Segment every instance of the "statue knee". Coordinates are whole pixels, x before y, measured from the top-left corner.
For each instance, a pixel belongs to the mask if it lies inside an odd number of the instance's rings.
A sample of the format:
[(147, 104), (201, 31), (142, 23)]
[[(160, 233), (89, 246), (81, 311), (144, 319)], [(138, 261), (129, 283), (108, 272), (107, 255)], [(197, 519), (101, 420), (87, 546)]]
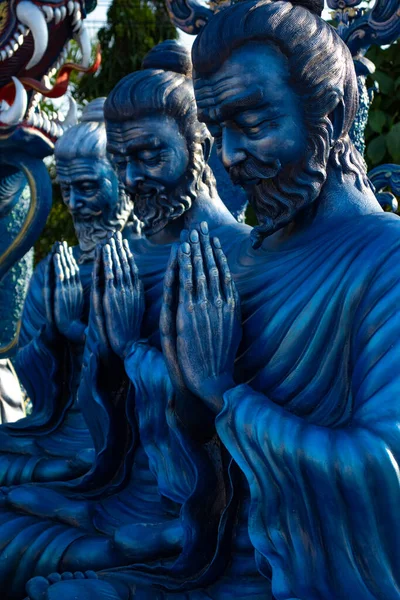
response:
[(111, 584), (98, 580), (96, 574), (92, 571), (86, 571), (85, 573), (81, 572), (72, 573), (68, 572), (60, 574), (56, 573), (52, 574), (47, 577), (36, 577), (32, 579), (27, 583), (26, 590), (28, 595), (26, 600), (71, 600), (71, 598), (78, 600), (122, 600), (120, 596)]
[(168, 523), (156, 524), (131, 524), (123, 526), (117, 529), (114, 535), (114, 541), (116, 546), (123, 554), (127, 558), (134, 560), (152, 559), (154, 557), (178, 552), (182, 549), (184, 536), (182, 525), (179, 518)]

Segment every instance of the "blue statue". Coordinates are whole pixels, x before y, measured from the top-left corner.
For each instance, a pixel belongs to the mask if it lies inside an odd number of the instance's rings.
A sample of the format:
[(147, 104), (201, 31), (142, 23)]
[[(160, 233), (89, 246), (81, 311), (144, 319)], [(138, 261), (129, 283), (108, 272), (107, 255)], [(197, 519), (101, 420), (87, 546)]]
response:
[[(179, 434), (182, 458), (197, 466), (195, 485), (180, 510), (182, 550), (173, 557), (150, 557), (131, 566), (94, 573), (56, 574), (27, 583), (29, 599), (190, 599), (257, 598), (283, 600), (395, 599), (399, 596), (398, 525), (400, 441), (398, 423), (400, 290), (397, 272), (388, 266), (399, 246), (400, 223), (397, 217), (383, 212), (370, 187), (363, 160), (348, 137), (357, 109), (357, 80), (350, 51), (334, 30), (320, 18), (322, 7), (317, 0), (304, 0), (299, 4), (284, 1), (246, 0), (219, 12), (204, 27), (193, 44), (194, 84), (199, 119), (212, 131), (222, 160), (233, 181), (245, 188), (260, 223), (250, 235), (233, 227), (221, 235), (203, 222), (182, 233), (181, 242), (173, 246), (165, 278), (160, 324), (162, 356), (145, 330), (134, 345), (121, 343), (121, 351), (135, 387), (136, 410), (152, 472), (159, 475), (159, 489), (168, 498), (188, 483), (190, 471), (182, 467), (176, 480), (172, 434)], [(131, 337), (138, 336), (139, 292), (115, 295), (122, 281), (134, 290), (138, 276), (114, 241), (104, 248), (105, 307), (111, 306), (109, 293), (129, 317)], [(128, 180), (134, 169), (123, 150), (123, 134), (135, 149), (135, 127), (127, 123), (109, 130), (109, 145)], [(160, 420), (150, 418), (160, 402), (160, 388), (171, 385), (164, 438)], [(130, 527), (118, 540), (128, 548), (139, 529)], [(149, 545), (159, 541), (152, 527), (142, 529), (142, 540)], [(118, 87), (106, 104), (106, 119), (118, 119), (111, 111)], [(147, 188), (143, 171), (135, 171), (143, 189)], [(142, 155), (143, 160), (154, 161), (157, 150)], [(141, 277), (143, 268), (138, 255), (136, 263)], [(123, 81), (119, 89), (131, 97)], [(140, 413), (142, 400), (148, 420)], [(177, 541), (170, 531), (164, 539)]]
[(91, 464), (93, 443), (82, 414), (76, 404), (89, 307), (89, 299), (95, 246), (110, 233), (124, 229), (124, 235), (137, 235), (137, 221), (133, 215), (131, 201), (120, 187), (112, 166), (106, 156), (106, 134), (103, 113), (104, 98), (98, 98), (85, 107), (81, 123), (70, 128), (55, 144), (56, 170), (64, 201), (71, 213), (79, 243), (76, 248), (68, 248), (66, 243), (56, 244), (54, 250), (36, 269), (31, 280), (23, 314), (18, 353), (15, 360), (19, 376), (34, 406), (33, 414), (11, 425), (3, 425), (0, 429), (1, 467), (0, 480), (3, 485), (12, 485), (32, 481), (52, 481), (73, 478), (86, 472)]
[[(123, 186), (134, 201), (135, 213), (143, 224), (143, 237), (124, 241), (118, 234), (97, 251), (78, 403), (92, 434), (96, 455), (92, 469), (80, 479), (62, 484), (21, 486), (3, 491), (0, 537), (3, 546), (13, 539), (0, 575), (0, 587), (7, 590), (6, 600), (22, 597), (26, 582), (34, 575), (42, 575), (29, 586), (31, 597), (45, 597), (50, 583), (58, 577), (44, 578), (56, 570), (66, 579), (72, 571), (91, 585), (95, 576), (92, 571), (84, 577), (83, 572), (144, 562), (156, 565), (156, 580), (169, 564), (176, 575), (168, 578), (178, 586), (185, 585), (186, 578), (199, 578), (209, 559), (214, 565), (203, 579), (209, 579), (220, 563), (217, 532), (221, 518), (228, 540), (236, 514), (219, 457), (220, 447), (209, 411), (175, 378), (178, 391), (174, 390), (161, 350), (159, 324), (164, 275), (171, 255), (171, 244), (178, 241), (182, 230), (208, 220), (210, 231), (236, 254), (238, 244), (247, 240), (250, 228), (237, 222), (218, 197), (215, 181), (207, 162), (213, 141), (206, 127), (198, 122), (192, 83), (190, 56), (174, 41), (157, 46), (145, 60), (144, 70), (125, 77), (110, 94), (105, 105), (108, 151)], [(240, 522), (240, 537), (234, 545), (238, 563), (241, 556), (262, 590), (269, 590), (269, 584), (257, 571), (245, 522)], [(227, 486), (228, 496), (208, 495), (207, 489), (221, 489)], [(238, 585), (242, 573), (232, 569), (231, 586)], [(179, 402), (179, 420), (172, 407)], [(226, 504), (233, 508), (223, 517)], [(87, 592), (96, 598), (96, 590)]]

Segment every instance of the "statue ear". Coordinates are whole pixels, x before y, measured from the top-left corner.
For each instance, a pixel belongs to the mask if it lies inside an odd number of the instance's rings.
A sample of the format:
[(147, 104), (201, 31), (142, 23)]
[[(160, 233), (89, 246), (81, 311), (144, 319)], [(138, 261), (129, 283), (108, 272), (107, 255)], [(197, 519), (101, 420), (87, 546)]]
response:
[(212, 138), (210, 136), (206, 136), (202, 143), (202, 147), (204, 159), (207, 164), (210, 157), (213, 144)]
[(333, 137), (332, 144), (335, 144), (337, 140), (341, 137), (343, 131), (345, 116), (345, 112), (343, 98), (339, 102), (333, 111), (329, 116), (333, 127)]

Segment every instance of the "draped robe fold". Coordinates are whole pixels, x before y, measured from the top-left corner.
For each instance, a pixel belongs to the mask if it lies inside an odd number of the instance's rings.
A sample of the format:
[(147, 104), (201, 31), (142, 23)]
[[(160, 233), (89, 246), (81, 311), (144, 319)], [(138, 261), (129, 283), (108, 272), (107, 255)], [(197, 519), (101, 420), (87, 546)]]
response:
[[(224, 394), (224, 408), (216, 418), (216, 427), (221, 440), (247, 479), (251, 494), (248, 528), (259, 571), (272, 584), (272, 597), (276, 600), (394, 600), (400, 597), (400, 529), (397, 510), (400, 503), (400, 402), (400, 377), (397, 365), (400, 355), (400, 220), (394, 215), (378, 214), (353, 218), (318, 231), (313, 237), (304, 237), (281, 250), (267, 249), (252, 251), (247, 242), (236, 238), (236, 249), (228, 251), (228, 260), (241, 296), (244, 335), (236, 360), (235, 377), (238, 385)], [(147, 598), (142, 575), (123, 569), (100, 572), (99, 579), (114, 586), (121, 598)], [(160, 598), (224, 598), (224, 588), (217, 583), (197, 592), (158, 592)]]
[[(33, 414), (15, 423), (0, 425), (0, 484), (8, 486), (35, 481), (34, 471), (39, 463), (47, 459), (58, 459), (71, 461), (69, 477), (81, 475), (88, 467), (87, 459), (92, 447), (91, 438), (81, 413), (76, 404), (76, 392), (80, 374), (80, 351), (61, 336), (54, 338), (47, 319), (44, 300), (45, 278), (45, 270), (49, 260), (49, 256), (37, 266), (31, 279), (23, 313), (16, 365), (17, 373), (33, 404)], [(88, 312), (91, 278), (92, 262), (82, 264), (80, 271), (84, 294), (86, 318)], [(82, 462), (78, 459), (74, 467), (72, 461), (82, 452)]]
[[(385, 600), (399, 597), (399, 528), (397, 514), (400, 496), (399, 473), (400, 446), (398, 393), (400, 384), (396, 361), (399, 356), (399, 317), (400, 285), (397, 265), (400, 249), (400, 220), (384, 213), (355, 218), (318, 230), (314, 236), (299, 238), (281, 250), (265, 249), (255, 252), (243, 238), (221, 240), (241, 296), (243, 319), (243, 338), (236, 362), (235, 377), (238, 385), (224, 395), (225, 406), (215, 421), (219, 436), (248, 481), (251, 499), (247, 525), (259, 570), (272, 585), (272, 597), (265, 588), (263, 597), (278, 600), (344, 600), (350, 598)], [(138, 565), (100, 572), (96, 590), (98, 600), (108, 597), (113, 587), (120, 598), (221, 599), (233, 596), (222, 570), (213, 574), (216, 583), (203, 586), (198, 572), (199, 588), (180, 591), (173, 583), (173, 567), (162, 576), (156, 569)], [(91, 582), (72, 582), (54, 584), (54, 593), (64, 600), (72, 592), (78, 600), (86, 597)], [(246, 598), (247, 573), (237, 597)], [(238, 486), (239, 495), (246, 489)]]
[[(146, 535), (142, 525), (165, 524), (179, 519), (183, 530), (183, 544), (179, 549), (161, 548), (158, 560), (147, 561), (146, 565), (136, 565), (135, 571), (147, 571), (143, 578), (178, 589), (193, 588), (214, 580), (225, 567), (230, 557), (230, 541), (236, 513), (232, 493), (232, 475), (224, 474), (218, 458), (220, 442), (213, 440), (208, 444), (195, 443), (181, 426), (173, 410), (174, 393), (161, 352), (158, 329), (164, 275), (171, 247), (155, 246), (144, 240), (137, 240), (133, 247), (145, 289), (147, 307), (142, 332), (157, 350), (149, 351), (140, 345), (126, 358), (126, 368), (134, 387), (114, 403), (103, 390), (100, 364), (93, 353), (84, 375), (87, 384), (80, 388), (79, 403), (87, 419), (98, 458), (90, 472), (75, 482), (48, 486), (64, 493), (66, 497), (86, 505), (91, 516), (90, 526), (83, 522), (74, 527), (66, 524), (59, 506), (54, 514), (49, 501), (49, 519), (23, 515), (6, 507), (0, 514), (0, 537), (4, 569), (0, 573), (0, 587), (7, 587), (7, 600), (19, 598), (28, 578), (59, 570), (63, 560), (73, 545), (92, 540), (94, 546), (112, 538), (118, 528), (124, 525), (134, 525), (131, 535)], [(238, 538), (238, 544), (246, 548), (242, 550), (241, 574), (249, 570), (249, 579), (254, 578), (254, 588), (262, 588), (257, 598), (265, 598), (264, 589), (269, 590), (269, 584), (257, 572), (245, 523)], [(112, 560), (122, 565), (131, 563), (116, 550)], [(214, 232), (228, 243), (227, 227)], [(118, 463), (104, 478), (106, 466), (114, 461)], [(132, 366), (133, 354), (140, 352), (144, 355)], [(46, 493), (43, 489), (43, 516), (46, 512)], [(237, 577), (230, 582), (232, 590), (241, 578)], [(248, 228), (243, 228), (243, 237), (248, 237)], [(79, 569), (84, 570), (91, 566), (82, 564)], [(222, 492), (209, 495), (210, 489)]]

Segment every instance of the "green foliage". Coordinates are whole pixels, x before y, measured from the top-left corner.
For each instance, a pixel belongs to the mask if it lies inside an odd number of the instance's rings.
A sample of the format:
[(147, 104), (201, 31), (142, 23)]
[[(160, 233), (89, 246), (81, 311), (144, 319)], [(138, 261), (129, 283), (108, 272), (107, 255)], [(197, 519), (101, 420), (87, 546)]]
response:
[(368, 124), (366, 130), (366, 160), (370, 169), (382, 163), (400, 163), (400, 43), (398, 42), (385, 49), (378, 47), (372, 47), (366, 55), (376, 65), (376, 72), (368, 79), (368, 83), (371, 87), (376, 81), (380, 90), (375, 95), (369, 114)]
[(99, 31), (98, 37), (102, 50), (102, 65), (98, 73), (94, 76), (84, 76), (78, 84), (76, 99), (80, 101), (92, 99), (99, 96), (106, 96), (122, 77), (134, 71), (140, 69), (142, 60), (148, 51), (163, 40), (177, 38), (177, 30), (171, 23), (163, 0), (113, 0), (107, 14), (107, 25)]
[(71, 245), (76, 245), (77, 241), (71, 216), (70, 215), (62, 200), (60, 188), (55, 180), (55, 173), (54, 162), (52, 162), (49, 168), (49, 170), (53, 183), (53, 201), (52, 208), (45, 227), (41, 236), (35, 244), (35, 263), (40, 262), (50, 251), (53, 245), (57, 241), (61, 241), (66, 240)]

